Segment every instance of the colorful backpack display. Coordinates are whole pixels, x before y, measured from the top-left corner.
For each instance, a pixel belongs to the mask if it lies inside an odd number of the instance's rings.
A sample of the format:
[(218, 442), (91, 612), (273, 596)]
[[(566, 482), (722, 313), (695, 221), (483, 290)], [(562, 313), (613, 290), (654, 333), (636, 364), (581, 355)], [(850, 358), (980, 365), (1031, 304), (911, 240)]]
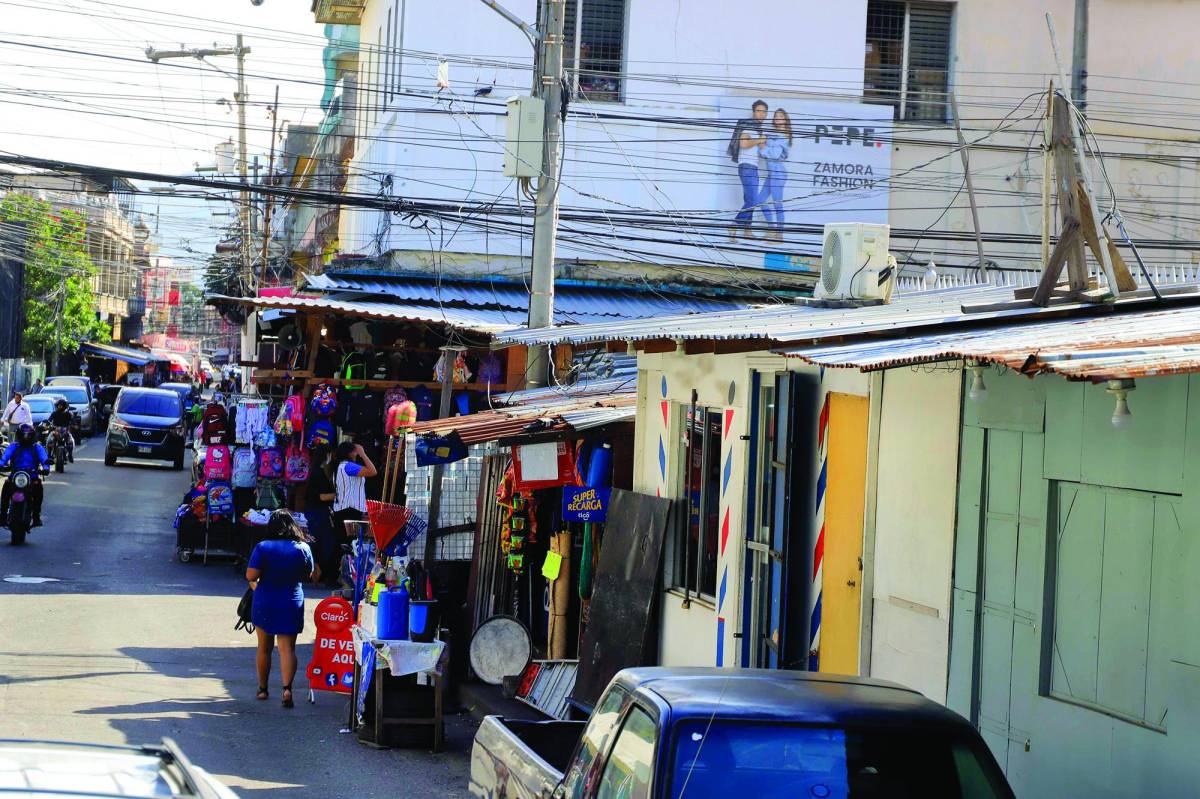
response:
[(239, 447), (234, 452), (232, 458), (232, 483), (234, 488), (245, 489), (254, 487), (257, 479), (257, 459), (253, 449), (249, 447)]
[(209, 481), (207, 492), (208, 515), (218, 517), (230, 517), (235, 513), (232, 488), (229, 483), (222, 481)]
[(337, 411), (337, 393), (330, 384), (322, 383), (315, 388), (310, 399), (310, 410), (317, 417), (330, 417)]
[(284, 458), (278, 449), (273, 447), (266, 447), (259, 452), (258, 467), (258, 478), (263, 479), (278, 479), (283, 477), (284, 469)]
[(226, 443), (228, 428), (228, 416), (224, 406), (215, 402), (209, 404), (204, 410), (201, 418), (202, 438), (202, 443), (209, 445)]
[(208, 447), (205, 454), (203, 475), (208, 480), (230, 480), (232, 473), (232, 460), (229, 447), (223, 444), (217, 444)]
[(332, 447), (335, 440), (335, 431), (332, 422), (327, 419), (319, 419), (310, 423), (306, 445), (310, 450), (319, 446)]
[(310, 468), (310, 456), (308, 450), (302, 446), (294, 443), (288, 448), (285, 464), (285, 479), (292, 483), (301, 483), (308, 481)]

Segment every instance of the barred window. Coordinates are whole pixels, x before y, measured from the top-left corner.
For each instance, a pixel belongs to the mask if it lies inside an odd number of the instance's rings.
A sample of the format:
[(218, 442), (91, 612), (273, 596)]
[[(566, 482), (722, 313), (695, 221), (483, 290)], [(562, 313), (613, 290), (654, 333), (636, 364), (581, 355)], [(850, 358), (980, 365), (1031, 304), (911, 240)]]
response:
[[(625, 46), (626, 8), (627, 0), (565, 0), (564, 68), (576, 93), (581, 99), (608, 102), (618, 102), (622, 99)], [(542, 5), (539, 1), (539, 18)]]
[(868, 102), (893, 105), (896, 120), (945, 122), (948, 118), (948, 93), (951, 52), (951, 28), (953, 8), (950, 4), (909, 2), (898, 0), (868, 0), (864, 86), (864, 99)]

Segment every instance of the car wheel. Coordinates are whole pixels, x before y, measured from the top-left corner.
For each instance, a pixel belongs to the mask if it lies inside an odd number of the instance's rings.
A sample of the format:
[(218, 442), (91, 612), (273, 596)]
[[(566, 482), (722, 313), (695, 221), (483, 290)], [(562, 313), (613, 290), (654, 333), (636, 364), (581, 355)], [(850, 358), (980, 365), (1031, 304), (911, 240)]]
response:
[(116, 463), (116, 456), (106, 451), (104, 458), (104, 466), (114, 466)]

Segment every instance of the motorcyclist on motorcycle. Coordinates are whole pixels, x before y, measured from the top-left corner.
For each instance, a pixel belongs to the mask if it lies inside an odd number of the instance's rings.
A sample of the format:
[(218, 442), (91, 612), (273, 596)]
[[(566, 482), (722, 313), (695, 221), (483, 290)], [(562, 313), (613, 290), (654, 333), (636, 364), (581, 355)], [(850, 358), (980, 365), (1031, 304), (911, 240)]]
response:
[[(8, 445), (0, 456), (0, 468), (11, 468), (32, 472), (34, 479), (26, 490), (32, 511), (34, 527), (42, 526), (41, 513), (43, 497), (43, 487), (39, 476), (49, 468), (50, 460), (45, 448), (38, 442), (36, 429), (30, 424), (21, 424), (17, 430), (16, 441)], [(7, 524), (9, 504), (13, 489), (11, 481), (6, 480), (0, 495), (0, 524)]]
[(75, 415), (66, 399), (60, 399), (56, 402), (55, 409), (51, 414), (49, 419), (53, 427), (57, 429), (60, 435), (64, 436), (68, 447), (67, 452), (68, 462), (73, 462)]

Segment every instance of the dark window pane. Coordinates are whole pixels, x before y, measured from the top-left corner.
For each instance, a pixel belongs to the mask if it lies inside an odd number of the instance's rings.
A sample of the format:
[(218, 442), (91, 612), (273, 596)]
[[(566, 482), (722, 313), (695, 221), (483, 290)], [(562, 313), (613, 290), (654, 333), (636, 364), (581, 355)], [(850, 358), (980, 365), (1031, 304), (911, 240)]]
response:
[(944, 122), (947, 118), (947, 96), (950, 41), (951, 8), (945, 5), (914, 5), (909, 9), (909, 53), (905, 116), (905, 120), (926, 120)]
[(703, 534), (699, 553), (700, 565), (700, 577), (699, 592), (711, 596), (716, 596), (716, 585), (720, 515), (722, 415), (719, 410), (706, 413), (705, 438), (705, 473), (703, 506), (704, 514)]
[(972, 799), (998, 799), (1009, 795), (995, 765), (979, 744), (962, 736), (916, 729), (850, 728), (741, 724), (703, 720), (681, 722), (677, 727), (668, 796), (676, 797), (725, 799), (730, 796), (783, 797), (821, 796), (836, 799), (862, 797)]
[(578, 80), (580, 95), (585, 99), (596, 101), (617, 101), (621, 99), (626, 0), (566, 0), (565, 11), (564, 65), (569, 75), (576, 70), (575, 58), (576, 16), (579, 3), (582, 2), (583, 14), (579, 32), (579, 51)]
[(179, 417), (182, 413), (179, 398), (164, 395), (143, 393), (127, 394), (122, 393), (116, 413), (174, 418)]
[(892, 105), (898, 109), (901, 84), (901, 71), (903, 62), (905, 3), (888, 0), (870, 0), (867, 13), (864, 84), (864, 97), (866, 101)]

